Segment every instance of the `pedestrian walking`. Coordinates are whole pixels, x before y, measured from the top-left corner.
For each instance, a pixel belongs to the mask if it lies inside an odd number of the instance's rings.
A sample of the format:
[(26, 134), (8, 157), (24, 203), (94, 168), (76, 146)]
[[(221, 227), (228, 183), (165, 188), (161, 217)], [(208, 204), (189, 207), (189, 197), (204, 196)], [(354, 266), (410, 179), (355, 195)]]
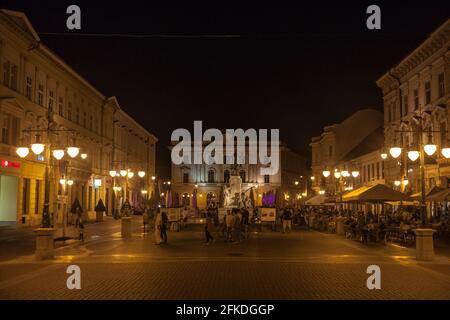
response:
[(162, 218), (161, 227), (161, 235), (162, 243), (165, 244), (167, 243), (167, 235), (168, 221), (168, 217), (166, 211), (163, 211), (161, 214), (161, 220)]
[(235, 212), (233, 223), (233, 243), (239, 243), (241, 239), (241, 228), (242, 216), (240, 212), (241, 211), (237, 209)]
[(155, 221), (154, 223), (155, 229), (154, 233), (155, 239), (155, 243), (156, 245), (160, 245), (162, 241), (161, 238), (161, 234), (162, 216), (160, 210), (158, 209), (155, 217)]
[(226, 221), (226, 226), (227, 234), (226, 241), (230, 241), (230, 243), (233, 239), (232, 235), (232, 231), (234, 220), (234, 208), (232, 213), (230, 210), (227, 210)]
[(247, 209), (243, 209), (242, 216), (242, 221), (243, 231), (244, 239), (247, 239), (248, 237), (250, 213), (249, 212)]
[(292, 213), (290, 209), (291, 208), (286, 208), (283, 213), (282, 217), (283, 225), (283, 233), (289, 232), (291, 231), (292, 219)]
[(81, 220), (80, 220), (78, 224), (79, 240), (79, 241), (84, 242), (84, 233), (85, 229), (84, 225)]
[(214, 240), (214, 239), (210, 232), (210, 231), (212, 228), (212, 217), (208, 217), (206, 220), (205, 226), (204, 228), (205, 232), (206, 244), (208, 244), (215, 241)]
[(145, 232), (149, 232), (149, 226), (148, 228), (149, 222), (149, 213), (147, 207), (144, 211), (143, 216), (143, 224), (144, 230), (143, 229), (144, 234)]

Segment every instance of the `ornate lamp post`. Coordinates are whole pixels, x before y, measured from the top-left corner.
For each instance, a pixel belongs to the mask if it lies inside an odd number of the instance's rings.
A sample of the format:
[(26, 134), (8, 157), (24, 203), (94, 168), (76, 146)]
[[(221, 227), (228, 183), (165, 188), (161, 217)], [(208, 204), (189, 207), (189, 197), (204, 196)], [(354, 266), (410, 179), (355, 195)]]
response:
[[(423, 119), (421, 110), (419, 107), (419, 115), (414, 117), (418, 120), (418, 130), (396, 130), (395, 133), (418, 133), (417, 150), (409, 150), (407, 154), (409, 159), (414, 162), (419, 158), (421, 189), (421, 211), (421, 228), (416, 230), (416, 256), (418, 260), (432, 260), (434, 256), (433, 239), (433, 230), (429, 226), (429, 222), (426, 210), (425, 179), (425, 154), (431, 156), (437, 152), (437, 145), (433, 144), (432, 139), (433, 132), (440, 133), (444, 131), (425, 130), (423, 128)], [(397, 159), (402, 153), (402, 148), (395, 145), (388, 150), (393, 159)], [(441, 149), (441, 153), (446, 159), (450, 158), (450, 148), (445, 147)], [(408, 179), (404, 179), (403, 181), (395, 181), (395, 185), (399, 187), (402, 183), (405, 187), (408, 183)], [(423, 136), (426, 132), (428, 135), (428, 139), (427, 143), (424, 143)]]

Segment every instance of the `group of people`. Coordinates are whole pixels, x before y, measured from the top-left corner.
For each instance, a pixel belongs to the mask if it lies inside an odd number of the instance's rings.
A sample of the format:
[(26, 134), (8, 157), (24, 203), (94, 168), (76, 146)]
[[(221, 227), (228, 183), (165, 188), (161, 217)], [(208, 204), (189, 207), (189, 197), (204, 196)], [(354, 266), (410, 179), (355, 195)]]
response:
[(245, 239), (247, 239), (249, 234), (249, 230), (250, 214), (248, 210), (244, 208), (240, 209), (234, 208), (230, 210), (227, 210), (227, 214), (224, 216), (222, 224), (222, 234), (224, 237), (226, 242), (238, 243)]

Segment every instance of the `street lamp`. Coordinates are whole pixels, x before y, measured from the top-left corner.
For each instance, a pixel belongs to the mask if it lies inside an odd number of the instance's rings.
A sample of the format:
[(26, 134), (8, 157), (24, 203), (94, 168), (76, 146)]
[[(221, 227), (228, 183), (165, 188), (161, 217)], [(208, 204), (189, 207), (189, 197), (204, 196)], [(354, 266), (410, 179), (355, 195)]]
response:
[(359, 176), (359, 171), (352, 171), (352, 175), (355, 179), (356, 178)]
[(388, 154), (386, 152), (382, 152), (381, 154), (381, 158), (384, 160), (387, 158)]
[(57, 160), (61, 160), (64, 156), (65, 153), (64, 150), (60, 149), (56, 149), (54, 150), (53, 151), (53, 155)]
[(18, 147), (16, 151), (16, 153), (20, 156), (18, 157), (22, 158), (26, 157), (29, 153), (29, 148), (25, 147)]
[(72, 158), (74, 158), (79, 154), (80, 148), (76, 147), (68, 147), (67, 150), (67, 154)]
[(143, 178), (145, 175), (146, 174), (145, 171), (138, 171), (138, 176), (141, 178)]
[(69, 179), (68, 181), (67, 179), (67, 184), (70, 186), (72, 186), (74, 182), (73, 180)]
[(395, 159), (399, 157), (402, 151), (403, 150), (399, 147), (391, 147), (389, 151), (391, 156)]
[(129, 171), (128, 174), (128, 178), (131, 178), (129, 179), (133, 178), (134, 174), (132, 171)]
[(109, 172), (110, 176), (114, 178), (117, 174), (116, 170), (110, 170)]
[(324, 170), (322, 173), (325, 178), (326, 178), (330, 176), (330, 171), (328, 170)]
[(81, 157), (84, 161), (87, 157), (87, 154), (86, 153), (82, 153), (81, 156)]
[(41, 143), (34, 143), (33, 145), (32, 143), (31, 149), (35, 155), (37, 155), (41, 154), (44, 150), (45, 148), (43, 144)]
[(127, 170), (123, 169), (121, 171), (120, 169), (120, 174), (123, 178), (124, 177), (127, 175)]
[(412, 161), (414, 162), (415, 161), (420, 157), (420, 155), (419, 151), (409, 151), (408, 154), (408, 158)]

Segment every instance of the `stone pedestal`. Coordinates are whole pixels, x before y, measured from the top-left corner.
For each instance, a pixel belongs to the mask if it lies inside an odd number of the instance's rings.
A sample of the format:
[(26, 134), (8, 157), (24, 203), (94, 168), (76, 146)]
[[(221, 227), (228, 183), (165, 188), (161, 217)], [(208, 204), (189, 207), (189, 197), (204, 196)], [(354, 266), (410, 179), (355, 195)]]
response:
[(102, 212), (96, 212), (96, 221), (98, 222), (102, 222), (103, 220), (104, 214), (103, 210)]
[(434, 259), (434, 250), (433, 239), (434, 229), (415, 229), (416, 239), (416, 259), (419, 261), (430, 261)]
[(121, 220), (121, 234), (123, 239), (130, 239), (132, 236), (132, 218), (130, 217), (122, 217)]
[(336, 221), (336, 234), (339, 235), (343, 235), (345, 234), (344, 227), (344, 223), (346, 219), (347, 218), (341, 217), (337, 217), (335, 221)]
[(35, 256), (36, 260), (41, 260), (52, 259), (54, 256), (54, 237), (56, 230), (55, 228), (39, 228), (35, 229), (36, 237), (36, 247)]

